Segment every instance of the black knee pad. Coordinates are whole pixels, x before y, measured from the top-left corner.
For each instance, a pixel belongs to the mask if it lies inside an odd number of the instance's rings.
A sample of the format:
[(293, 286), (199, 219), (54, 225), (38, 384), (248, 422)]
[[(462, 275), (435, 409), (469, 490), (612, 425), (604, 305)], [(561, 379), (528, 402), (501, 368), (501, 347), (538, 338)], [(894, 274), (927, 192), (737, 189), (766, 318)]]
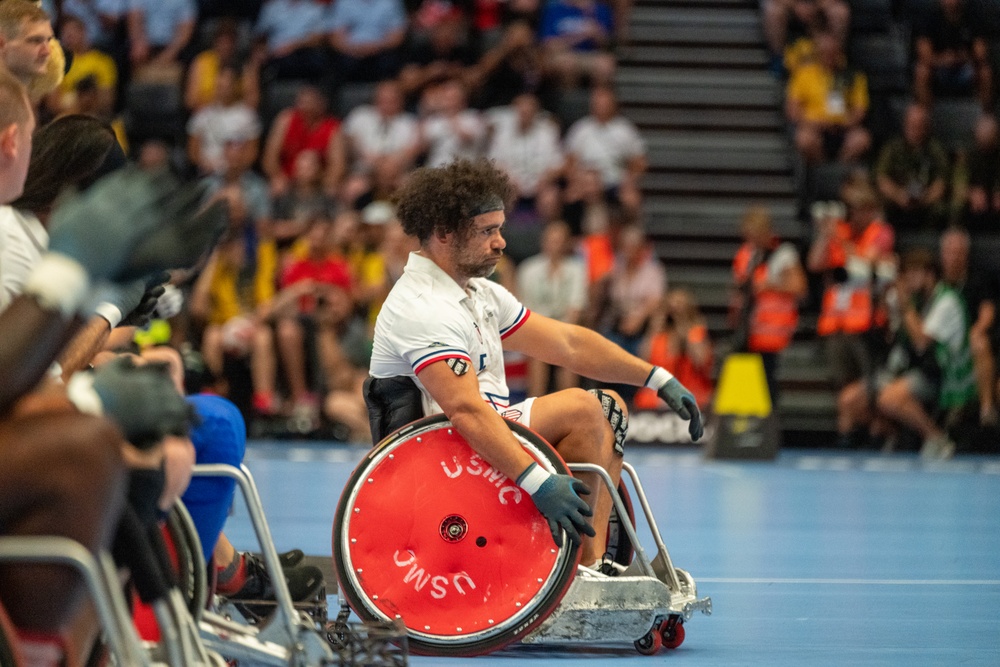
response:
[(588, 392), (593, 394), (600, 400), (602, 407), (604, 416), (612, 427), (614, 438), (614, 444), (615, 452), (620, 456), (624, 456), (624, 444), (628, 428), (628, 418), (622, 407), (614, 396), (600, 389), (590, 389)]

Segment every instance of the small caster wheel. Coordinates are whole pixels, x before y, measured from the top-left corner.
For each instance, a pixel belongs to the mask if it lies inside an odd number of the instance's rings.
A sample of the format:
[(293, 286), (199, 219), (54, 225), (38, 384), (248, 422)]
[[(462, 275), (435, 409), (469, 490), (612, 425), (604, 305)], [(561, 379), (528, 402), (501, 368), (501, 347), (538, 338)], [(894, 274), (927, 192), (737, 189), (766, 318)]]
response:
[(660, 633), (663, 647), (670, 649), (676, 649), (682, 644), (685, 638), (685, 631), (683, 625), (679, 620), (672, 625), (668, 622), (664, 622), (661, 628)]
[(643, 655), (654, 655), (662, 648), (663, 642), (660, 631), (654, 628), (641, 638), (635, 641), (634, 645), (637, 652)]

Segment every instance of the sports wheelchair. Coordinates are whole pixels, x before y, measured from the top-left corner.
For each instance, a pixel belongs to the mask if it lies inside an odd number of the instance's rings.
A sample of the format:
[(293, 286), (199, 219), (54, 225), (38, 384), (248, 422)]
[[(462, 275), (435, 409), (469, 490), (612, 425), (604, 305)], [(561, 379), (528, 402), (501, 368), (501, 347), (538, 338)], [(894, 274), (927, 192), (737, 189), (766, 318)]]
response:
[[(684, 625), (696, 611), (711, 614), (711, 598), (698, 596), (695, 580), (685, 571), (673, 566), (635, 469), (626, 462), (623, 467), (653, 537), (657, 554), (650, 560), (638, 539), (626, 485), (615, 488), (606, 470), (591, 464), (565, 464), (554, 448), (527, 427), (507, 421), (514, 436), (539, 465), (554, 473), (593, 472), (599, 475), (615, 500), (607, 551), (626, 569), (618, 576), (609, 576), (579, 565), (579, 551), (567, 538), (560, 549), (554, 545), (548, 525), (526, 493), (480, 458), (461, 437), (443, 414), (416, 419), (382, 439), (355, 469), (339, 501), (333, 527), (333, 556), (341, 598), (363, 621), (404, 624), (411, 652), (434, 655), (471, 656), (495, 651), (510, 644), (633, 642), (639, 653), (652, 655), (663, 647), (676, 648), (684, 641)], [(413, 388), (403, 389), (409, 399), (384, 401), (370, 378), (365, 387), (374, 436), (381, 435), (392, 422), (415, 416)]]

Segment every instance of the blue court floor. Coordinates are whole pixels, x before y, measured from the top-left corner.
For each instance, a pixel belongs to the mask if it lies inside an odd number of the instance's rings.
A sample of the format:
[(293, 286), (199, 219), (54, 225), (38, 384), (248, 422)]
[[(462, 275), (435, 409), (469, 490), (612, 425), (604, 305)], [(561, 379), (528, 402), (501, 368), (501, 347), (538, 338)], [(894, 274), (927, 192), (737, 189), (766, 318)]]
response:
[[(774, 667), (825, 665), (903, 666), (1000, 665), (1000, 458), (966, 458), (926, 466), (914, 456), (847, 455), (788, 450), (776, 463), (704, 462), (694, 450), (656, 450), (635, 448), (627, 456), (641, 475), (674, 563), (692, 573), (702, 594), (713, 597), (713, 616), (696, 615), (688, 624), (686, 642), (677, 650), (643, 658), (629, 646), (599, 646), (587, 651), (521, 646), (477, 659), (410, 658), (413, 665), (565, 665), (574, 663), (628, 665), (766, 665)], [(341, 445), (259, 442), (249, 448), (246, 460), (258, 483), (278, 550), (299, 547), (309, 554), (330, 555), (333, 513), (343, 485), (365, 449)], [(244, 506), (239, 502), (225, 531), (239, 548), (256, 548)]]

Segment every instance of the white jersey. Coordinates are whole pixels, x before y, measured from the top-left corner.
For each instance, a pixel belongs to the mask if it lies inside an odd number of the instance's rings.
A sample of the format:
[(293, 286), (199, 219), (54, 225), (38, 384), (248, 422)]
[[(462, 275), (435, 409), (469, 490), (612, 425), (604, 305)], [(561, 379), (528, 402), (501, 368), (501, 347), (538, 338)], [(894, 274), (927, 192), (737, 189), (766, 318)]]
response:
[(531, 314), (508, 290), (490, 280), (479, 278), (469, 279), (467, 292), (431, 260), (417, 253), (411, 253), (402, 276), (392, 289), (381, 309), (376, 322), (370, 372), (373, 377), (409, 376), (414, 378), (422, 393), (425, 415), (442, 411), (416, 377), (418, 373), (432, 363), (445, 360), (458, 372), (474, 372), (478, 377), (481, 397), (495, 409), (502, 411), (511, 405), (504, 371), (502, 340), (518, 329)]

